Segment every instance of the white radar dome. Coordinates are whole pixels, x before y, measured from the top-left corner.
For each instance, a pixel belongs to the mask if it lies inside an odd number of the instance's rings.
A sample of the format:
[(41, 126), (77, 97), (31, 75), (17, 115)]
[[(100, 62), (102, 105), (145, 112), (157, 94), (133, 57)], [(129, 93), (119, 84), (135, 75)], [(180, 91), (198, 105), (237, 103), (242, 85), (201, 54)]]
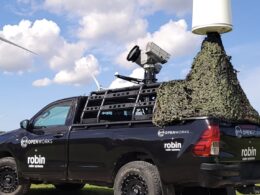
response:
[(231, 0), (193, 0), (193, 13), (192, 28), (192, 32), (196, 34), (202, 35), (206, 35), (207, 33), (212, 32), (225, 33), (231, 31), (233, 27), (232, 24), (232, 15), (231, 4)]

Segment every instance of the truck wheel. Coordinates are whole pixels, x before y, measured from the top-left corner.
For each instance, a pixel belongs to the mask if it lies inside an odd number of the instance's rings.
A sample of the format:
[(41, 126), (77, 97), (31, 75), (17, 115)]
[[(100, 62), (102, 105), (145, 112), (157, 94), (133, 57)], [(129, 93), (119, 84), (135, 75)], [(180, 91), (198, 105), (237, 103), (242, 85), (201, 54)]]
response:
[(260, 194), (259, 192), (260, 190), (259, 186), (251, 185), (247, 185), (245, 186), (241, 186), (236, 188), (237, 191), (241, 194)]
[(8, 157), (0, 159), (0, 194), (3, 195), (21, 195), (25, 194), (29, 191), (30, 187), (30, 183), (29, 182), (26, 184), (19, 184), (17, 170), (17, 166), (15, 161), (14, 158), (10, 157)]
[(64, 191), (78, 191), (82, 189), (83, 187), (84, 189), (85, 184), (75, 183), (65, 183), (61, 184), (55, 184), (56, 189)]
[(114, 186), (114, 195), (160, 195), (162, 194), (162, 190), (160, 177), (157, 168), (153, 165), (149, 163), (142, 161), (135, 161), (127, 164), (122, 167), (118, 172), (115, 179)]

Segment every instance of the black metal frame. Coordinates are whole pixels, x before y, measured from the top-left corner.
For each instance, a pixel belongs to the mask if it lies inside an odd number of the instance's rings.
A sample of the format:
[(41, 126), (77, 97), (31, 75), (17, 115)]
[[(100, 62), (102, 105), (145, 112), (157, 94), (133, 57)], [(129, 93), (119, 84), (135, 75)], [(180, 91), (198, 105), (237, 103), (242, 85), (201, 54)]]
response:
[[(124, 121), (150, 120), (152, 117), (153, 108), (155, 104), (157, 90), (161, 83), (155, 83), (153, 84), (144, 85), (139, 85), (132, 87), (125, 88), (104, 90), (91, 92), (86, 101), (81, 117), (81, 124), (98, 123)], [(102, 118), (102, 112), (107, 112), (112, 114), (107, 116), (107, 120)], [(144, 113), (140, 116), (136, 115), (138, 109), (142, 109)]]

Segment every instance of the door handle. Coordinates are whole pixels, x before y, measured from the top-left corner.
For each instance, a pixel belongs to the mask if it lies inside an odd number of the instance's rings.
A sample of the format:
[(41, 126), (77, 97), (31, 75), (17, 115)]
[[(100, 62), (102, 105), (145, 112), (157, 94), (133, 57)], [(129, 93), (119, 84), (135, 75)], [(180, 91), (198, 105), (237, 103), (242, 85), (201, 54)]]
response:
[(60, 138), (64, 136), (64, 134), (62, 133), (57, 133), (57, 134), (53, 136), (56, 138)]

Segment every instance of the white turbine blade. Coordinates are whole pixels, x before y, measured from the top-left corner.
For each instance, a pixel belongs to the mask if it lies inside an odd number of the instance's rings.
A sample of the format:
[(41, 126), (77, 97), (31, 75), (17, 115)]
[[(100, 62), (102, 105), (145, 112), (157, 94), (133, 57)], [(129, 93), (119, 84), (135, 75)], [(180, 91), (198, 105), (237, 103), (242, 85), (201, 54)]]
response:
[(4, 38), (0, 37), (0, 41), (1, 40), (4, 42), (8, 43), (12, 45), (20, 48), (36, 55), (38, 54), (34, 52), (21, 46), (10, 41)]
[(92, 77), (96, 85), (97, 85), (98, 90), (99, 92), (102, 88), (95, 76), (92, 74), (91, 75)]

